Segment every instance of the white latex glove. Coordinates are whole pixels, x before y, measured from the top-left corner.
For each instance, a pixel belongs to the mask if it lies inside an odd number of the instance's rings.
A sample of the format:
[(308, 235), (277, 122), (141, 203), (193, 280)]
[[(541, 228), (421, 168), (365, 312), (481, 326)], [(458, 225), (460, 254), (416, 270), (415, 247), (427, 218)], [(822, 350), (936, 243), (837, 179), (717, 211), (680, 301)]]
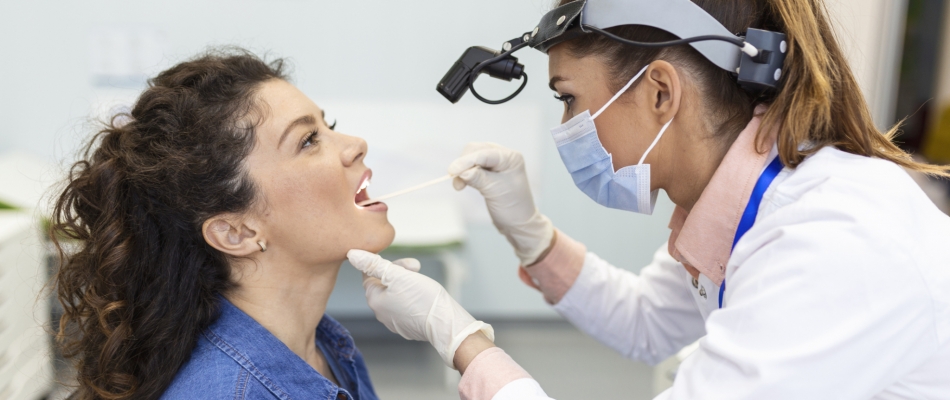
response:
[(555, 231), (550, 220), (539, 212), (533, 200), (526, 174), (523, 156), (518, 152), (493, 143), (470, 143), (465, 148), (462, 155), (449, 166), (448, 173), (457, 176), (452, 183), (457, 191), (467, 186), (475, 188), (484, 196), (489, 213), (496, 228), (509, 240), (522, 264), (526, 266), (535, 263), (543, 252), (550, 246)]
[(350, 250), (347, 254), (350, 263), (363, 273), (363, 283), (368, 303), (379, 321), (391, 331), (400, 335), (406, 339), (430, 342), (448, 366), (454, 369), (454, 358), (457, 349), (466, 338), (475, 332), (482, 331), (489, 340), (494, 341), (494, 333), (491, 325), (476, 320), (453, 299), (440, 284), (428, 277), (419, 273), (420, 265), (416, 259), (403, 259), (391, 262), (375, 254), (361, 250)]

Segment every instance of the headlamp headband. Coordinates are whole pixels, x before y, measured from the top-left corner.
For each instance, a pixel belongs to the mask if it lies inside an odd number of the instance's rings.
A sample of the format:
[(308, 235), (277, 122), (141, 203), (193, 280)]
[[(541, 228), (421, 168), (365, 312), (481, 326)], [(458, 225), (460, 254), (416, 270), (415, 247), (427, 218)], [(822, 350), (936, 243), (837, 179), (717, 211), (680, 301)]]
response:
[[(461, 57), (438, 85), (437, 90), (455, 104), (469, 88), (482, 101), (491, 104), (503, 103), (515, 97), (528, 82), (522, 66), (511, 53), (527, 46), (546, 53), (553, 46), (586, 33), (596, 33), (625, 44), (641, 47), (665, 47), (688, 44), (718, 67), (735, 75), (740, 86), (756, 95), (775, 89), (779, 85), (788, 48), (785, 34), (749, 28), (743, 38), (731, 33), (718, 21), (690, 0), (579, 0), (556, 8), (545, 14), (533, 30), (502, 44), (503, 52), (498, 52), (482, 47), (471, 47)], [(474, 89), (473, 84), (480, 72), (486, 72), (494, 77), (507, 80), (524, 78), (524, 82), (514, 94), (505, 99), (494, 101), (483, 98)], [(679, 40), (656, 43), (637, 42), (615, 36), (604, 29), (624, 25), (643, 25), (663, 30), (677, 36)]]

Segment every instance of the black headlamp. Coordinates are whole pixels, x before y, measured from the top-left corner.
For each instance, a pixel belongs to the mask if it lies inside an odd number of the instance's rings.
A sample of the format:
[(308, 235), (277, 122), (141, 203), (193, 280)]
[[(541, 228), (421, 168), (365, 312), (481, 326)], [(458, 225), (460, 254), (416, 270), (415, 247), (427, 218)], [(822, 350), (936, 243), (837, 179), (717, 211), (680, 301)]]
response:
[[(437, 91), (454, 104), (470, 89), (479, 100), (489, 104), (500, 104), (515, 98), (527, 84), (527, 74), (512, 53), (524, 47), (531, 47), (546, 53), (553, 46), (586, 33), (596, 33), (625, 44), (640, 47), (665, 47), (688, 44), (717, 66), (735, 75), (739, 86), (752, 93), (759, 95), (775, 89), (780, 82), (788, 47), (785, 34), (749, 28), (743, 37), (732, 34), (715, 19), (690, 0), (578, 0), (554, 9), (544, 15), (535, 29), (504, 43), (500, 52), (483, 47), (469, 47), (438, 84)], [(624, 39), (609, 33), (604, 29), (623, 25), (646, 25), (666, 31), (682, 39), (665, 42), (640, 42)], [(522, 79), (522, 84), (512, 95), (500, 100), (488, 100), (479, 95), (472, 85), (481, 73), (503, 80)]]

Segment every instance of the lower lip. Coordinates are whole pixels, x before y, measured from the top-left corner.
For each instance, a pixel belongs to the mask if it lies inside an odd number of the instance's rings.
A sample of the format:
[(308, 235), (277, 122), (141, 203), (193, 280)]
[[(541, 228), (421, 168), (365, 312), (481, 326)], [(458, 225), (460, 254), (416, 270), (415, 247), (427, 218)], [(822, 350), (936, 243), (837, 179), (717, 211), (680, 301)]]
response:
[(380, 212), (384, 212), (388, 210), (388, 206), (384, 203), (380, 202), (369, 205), (361, 207), (361, 208), (369, 211)]

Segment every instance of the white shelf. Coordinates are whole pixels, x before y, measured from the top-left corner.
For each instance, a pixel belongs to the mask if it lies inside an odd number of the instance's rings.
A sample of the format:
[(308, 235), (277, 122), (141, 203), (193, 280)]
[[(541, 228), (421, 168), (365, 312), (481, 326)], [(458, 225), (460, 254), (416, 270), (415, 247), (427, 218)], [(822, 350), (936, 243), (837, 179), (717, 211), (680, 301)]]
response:
[(40, 293), (46, 283), (45, 250), (42, 243), (39, 228), (28, 213), (1, 211), (0, 216), (0, 400), (15, 399), (34, 399), (45, 395), (51, 387), (53, 378), (50, 339), (46, 332), (50, 316), (49, 303)]

